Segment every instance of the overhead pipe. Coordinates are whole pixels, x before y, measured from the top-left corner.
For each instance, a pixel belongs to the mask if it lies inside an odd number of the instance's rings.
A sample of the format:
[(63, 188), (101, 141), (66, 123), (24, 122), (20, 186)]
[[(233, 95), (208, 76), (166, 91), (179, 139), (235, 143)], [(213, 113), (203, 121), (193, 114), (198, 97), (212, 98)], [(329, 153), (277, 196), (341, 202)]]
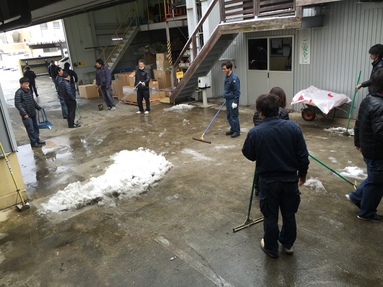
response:
[(5, 32), (16, 29), (21, 28), (28, 26), (32, 23), (32, 16), (28, 2), (28, 0), (19, 0), (20, 15), (17, 19), (10, 22), (1, 24), (0, 26), (0, 30), (1, 32)]

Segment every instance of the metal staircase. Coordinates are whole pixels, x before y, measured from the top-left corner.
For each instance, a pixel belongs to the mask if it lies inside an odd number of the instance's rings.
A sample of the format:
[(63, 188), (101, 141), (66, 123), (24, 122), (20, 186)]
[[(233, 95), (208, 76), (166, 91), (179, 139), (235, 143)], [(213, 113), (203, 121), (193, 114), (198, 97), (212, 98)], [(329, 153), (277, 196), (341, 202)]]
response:
[[(239, 33), (272, 30), (301, 28), (301, 10), (295, 8), (296, 0), (249, 0), (245, 1), (231, 0), (213, 0), (209, 6), (182, 50), (179, 57), (174, 63), (172, 70), (173, 83), (176, 83), (176, 74), (180, 62), (184, 54), (191, 48), (193, 55), (193, 59), (183, 77), (173, 90), (170, 96), (170, 103), (174, 103), (189, 98), (196, 90), (198, 86), (198, 78), (202, 76), (206, 76)], [(202, 28), (204, 23), (217, 3), (219, 3), (220, 17), (220, 22), (205, 44), (201, 43), (202, 47), (198, 52), (197, 45), (199, 35), (203, 33)]]
[(138, 24), (138, 18), (133, 9), (129, 11), (129, 12), (114, 33), (110, 41), (104, 48), (98, 58), (104, 59), (104, 62), (111, 72), (114, 69), (140, 30), (140, 26)]

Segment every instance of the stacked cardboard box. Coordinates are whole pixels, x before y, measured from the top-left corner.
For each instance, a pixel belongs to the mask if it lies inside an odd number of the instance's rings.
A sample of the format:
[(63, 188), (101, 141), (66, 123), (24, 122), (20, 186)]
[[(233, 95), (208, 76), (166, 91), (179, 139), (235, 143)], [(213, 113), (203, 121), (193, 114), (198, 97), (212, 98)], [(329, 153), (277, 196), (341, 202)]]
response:
[(167, 61), (167, 57), (166, 53), (157, 53), (156, 56), (156, 62), (157, 70), (160, 71), (167, 71), (167, 67), (168, 69), (170, 66), (168, 59)]
[(114, 78), (115, 78), (114, 82), (114, 86), (115, 90), (113, 93), (118, 99), (122, 99), (124, 97), (123, 88), (125, 86), (129, 86), (130, 84), (130, 76), (132, 73), (134, 77), (134, 72), (127, 72), (125, 73), (114, 74)]
[(80, 97), (83, 98), (88, 98), (86, 99), (93, 98), (99, 98), (98, 89), (97, 85), (91, 84), (87, 84), (89, 85), (80, 85), (78, 86), (79, 90)]
[[(137, 104), (137, 94), (133, 87), (131, 86), (124, 86), (123, 89), (124, 95), (123, 99), (125, 103), (136, 104)], [(160, 96), (165, 96), (165, 93), (161, 93), (159, 90), (158, 92), (159, 88), (158, 81), (154, 80), (151, 80), (149, 85), (150, 89), (150, 101), (153, 102), (160, 100)], [(142, 102), (145, 103), (145, 101)]]
[(158, 81), (159, 85), (159, 89), (162, 89), (167, 88), (171, 86), (171, 77), (170, 73), (167, 68), (170, 66), (168, 61), (167, 58), (167, 54), (165, 53), (157, 53), (156, 56), (156, 60), (157, 68), (154, 72), (154, 78)]

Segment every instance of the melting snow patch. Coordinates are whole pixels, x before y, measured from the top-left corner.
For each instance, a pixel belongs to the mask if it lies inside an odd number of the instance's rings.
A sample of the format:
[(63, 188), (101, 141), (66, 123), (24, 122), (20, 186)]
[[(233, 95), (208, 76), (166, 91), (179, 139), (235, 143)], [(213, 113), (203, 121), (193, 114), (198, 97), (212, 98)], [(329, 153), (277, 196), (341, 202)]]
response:
[(72, 183), (52, 196), (47, 203), (42, 204), (43, 210), (39, 213), (44, 214), (50, 212), (57, 212), (65, 210), (75, 210), (87, 205), (89, 205), (111, 197), (128, 198), (138, 195), (146, 191), (154, 184), (163, 178), (166, 173), (171, 169), (172, 164), (166, 160), (164, 156), (157, 154), (151, 150), (141, 148), (131, 151), (125, 150), (121, 151), (110, 157), (115, 162), (106, 169), (104, 174), (98, 177), (93, 177), (86, 182), (76, 182)]
[(348, 166), (350, 167), (346, 167), (342, 170), (340, 170), (340, 174), (346, 177), (349, 177), (361, 180), (363, 180), (367, 177), (367, 173), (366, 175), (363, 170), (356, 166)]
[(223, 145), (219, 145), (214, 147), (216, 149), (233, 149), (237, 147), (238, 146), (232, 145), (227, 146)]
[(174, 111), (185, 110), (189, 110), (193, 108), (194, 108), (194, 106), (186, 104), (180, 104), (178, 105), (173, 106), (170, 108), (166, 108), (165, 107), (164, 112)]
[[(337, 128), (331, 127), (333, 128), (324, 129), (324, 131), (332, 133), (342, 133), (342, 134), (346, 132), (346, 128), (344, 127), (335, 127)], [(354, 136), (354, 129), (347, 129), (348, 133), (352, 136)]]
[(183, 126), (188, 125), (190, 125), (190, 121), (185, 119), (183, 121)]
[(304, 185), (305, 186), (318, 193), (325, 193), (327, 192), (322, 183), (317, 179), (319, 178), (311, 178), (307, 180), (306, 181)]
[(333, 163), (337, 163), (337, 160), (333, 157), (329, 157), (328, 159)]
[(202, 154), (196, 151), (189, 149), (183, 149), (182, 152), (183, 154), (187, 154), (191, 155), (197, 160), (212, 161), (213, 159)]

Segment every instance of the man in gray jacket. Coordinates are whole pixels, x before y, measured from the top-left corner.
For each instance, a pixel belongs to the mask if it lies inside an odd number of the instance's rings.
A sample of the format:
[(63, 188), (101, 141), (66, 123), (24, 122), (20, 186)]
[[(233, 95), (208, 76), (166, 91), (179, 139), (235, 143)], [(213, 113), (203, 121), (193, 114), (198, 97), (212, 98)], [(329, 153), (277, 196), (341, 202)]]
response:
[(26, 77), (24, 77), (19, 80), (20, 88), (16, 91), (14, 100), (15, 106), (19, 111), (22, 118), (22, 121), (26, 129), (32, 147), (40, 147), (45, 144), (45, 141), (41, 141), (39, 135), (39, 130), (37, 120), (37, 116), (36, 109), (41, 110), (42, 108), (36, 103), (30, 90), (29, 89), (29, 79)]

